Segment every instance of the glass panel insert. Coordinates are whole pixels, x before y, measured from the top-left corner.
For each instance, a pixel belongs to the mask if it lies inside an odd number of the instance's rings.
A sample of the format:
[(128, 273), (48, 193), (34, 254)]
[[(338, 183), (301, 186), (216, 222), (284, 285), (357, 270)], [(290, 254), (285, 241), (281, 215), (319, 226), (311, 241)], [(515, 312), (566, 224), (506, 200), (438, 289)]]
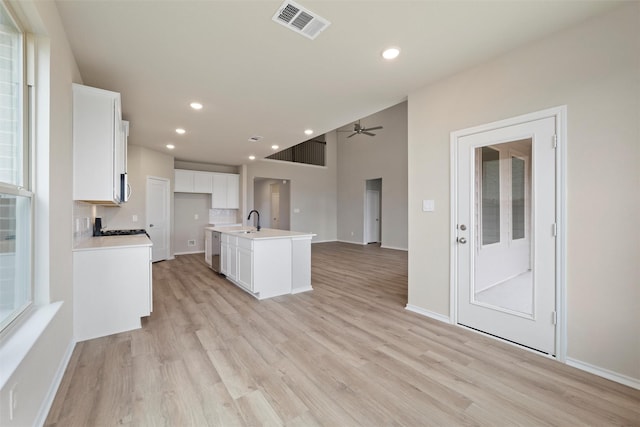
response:
[(0, 330), (14, 319), (31, 301), (30, 271), (31, 235), (31, 198), (0, 193)]
[(489, 147), (482, 147), (482, 221), (482, 244), (485, 245), (496, 243), (500, 241), (500, 179), (499, 156), (499, 151)]
[(512, 157), (511, 165), (512, 171), (511, 177), (512, 183), (512, 238), (513, 240), (525, 238), (525, 160), (516, 157)]

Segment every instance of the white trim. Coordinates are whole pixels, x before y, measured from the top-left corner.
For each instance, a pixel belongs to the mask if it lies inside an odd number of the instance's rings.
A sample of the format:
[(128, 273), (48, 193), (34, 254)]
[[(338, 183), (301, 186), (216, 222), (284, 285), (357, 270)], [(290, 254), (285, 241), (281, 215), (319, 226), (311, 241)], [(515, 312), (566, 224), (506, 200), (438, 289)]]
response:
[(567, 365), (571, 366), (576, 368), (613, 381), (633, 388), (639, 390), (640, 390), (640, 380), (638, 379), (621, 374), (602, 368), (596, 366), (591, 364), (567, 357), (565, 361)]
[(195, 251), (191, 251), (179, 252), (174, 253), (174, 256), (186, 255), (191, 254), (195, 254), (204, 253), (204, 250), (199, 250)]
[(427, 310), (410, 304), (407, 304), (405, 307), (406, 310), (416, 313), (447, 324), (452, 324), (453, 322), (451, 318), (444, 315)]
[(451, 226), (450, 237), (450, 309), (451, 323), (456, 324), (458, 320), (457, 299), (457, 253), (456, 236), (457, 212), (458, 170), (457, 140), (462, 137), (506, 127), (551, 117), (555, 118), (557, 142), (556, 155), (556, 217), (558, 229), (556, 244), (556, 256), (557, 260), (556, 277), (556, 308), (557, 316), (555, 350), (557, 360), (565, 362), (566, 358), (567, 338), (567, 311), (566, 288), (567, 255), (566, 238), (567, 234), (566, 187), (566, 158), (565, 154), (567, 139), (567, 105), (547, 109), (485, 124), (451, 132), (450, 137), (450, 157), (451, 161), (450, 190), (450, 222)]
[(292, 289), (291, 294), (296, 294), (313, 290), (312, 286), (310, 284), (308, 287)]
[(322, 243), (337, 242), (337, 240), (312, 240), (311, 243), (313, 244), (318, 243)]
[(65, 373), (76, 345), (76, 341), (72, 339), (68, 346), (64, 356), (61, 361), (54, 377), (51, 383), (47, 394), (40, 408), (34, 424), (42, 426), (45, 422), (51, 408), (56, 395)]
[(2, 368), (0, 371), (0, 390), (6, 385), (8, 381), (22, 362), (27, 356), (40, 337), (52, 322), (63, 303), (62, 301), (36, 307), (25, 318), (20, 320), (21, 323), (17, 325), (4, 337), (0, 343), (0, 361), (2, 361)]
[(339, 240), (334, 240), (337, 242), (351, 244), (363, 246), (367, 245), (366, 243), (360, 242), (351, 241), (343, 240), (337, 239)]
[(389, 246), (381, 244), (380, 248), (381, 247), (383, 249), (389, 249), (403, 251), (407, 252), (408, 250), (408, 248), (403, 248), (399, 247)]

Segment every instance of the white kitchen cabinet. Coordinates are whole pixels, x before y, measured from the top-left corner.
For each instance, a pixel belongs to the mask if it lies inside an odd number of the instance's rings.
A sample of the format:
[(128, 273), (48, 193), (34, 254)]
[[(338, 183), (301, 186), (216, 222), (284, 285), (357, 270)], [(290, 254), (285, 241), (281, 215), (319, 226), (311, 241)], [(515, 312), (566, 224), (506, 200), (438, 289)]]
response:
[(253, 271), (253, 245), (251, 241), (246, 239), (238, 239), (237, 252), (237, 275), (236, 279), (239, 285), (251, 292), (254, 292)]
[(194, 175), (193, 171), (188, 170), (174, 169), (174, 192), (193, 192), (194, 186)]
[[(151, 248), (149, 241), (149, 245), (129, 247), (110, 247), (73, 251), (74, 311), (74, 335), (77, 342), (140, 328), (141, 324), (141, 317), (149, 316), (152, 310), (152, 293)], [(112, 239), (122, 239), (126, 236), (111, 236)], [(104, 236), (92, 239), (106, 239)]]
[(281, 295), (303, 292), (311, 290), (310, 258), (311, 258), (310, 244), (313, 234), (300, 233), (277, 230), (264, 229), (264, 234), (255, 233), (247, 234), (222, 231), (221, 239), (221, 272), (232, 282), (259, 299), (263, 299)]
[(121, 192), (121, 177), (126, 171), (126, 143), (121, 114), (121, 101), (119, 93), (81, 85), (72, 84), (73, 96), (73, 199), (99, 204), (109, 205), (120, 204), (124, 198)]
[(212, 204), (212, 208), (227, 209), (239, 209), (239, 175), (235, 174), (213, 173), (213, 183)]
[(212, 242), (212, 231), (207, 229), (206, 228), (204, 232), (205, 234), (205, 261), (208, 266), (211, 266), (212, 256), (211, 246)]
[(208, 172), (198, 171), (194, 171), (194, 187), (193, 192), (198, 193), (212, 193), (212, 173)]
[(213, 172), (174, 169), (174, 192), (199, 193), (205, 193), (209, 194), (212, 193), (213, 177)]

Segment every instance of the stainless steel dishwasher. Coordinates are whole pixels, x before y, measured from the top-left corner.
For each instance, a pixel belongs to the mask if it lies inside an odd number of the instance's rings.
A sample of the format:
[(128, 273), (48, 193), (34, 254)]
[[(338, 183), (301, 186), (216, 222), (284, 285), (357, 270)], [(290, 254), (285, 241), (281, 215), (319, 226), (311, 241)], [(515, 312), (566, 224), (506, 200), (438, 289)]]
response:
[(211, 231), (211, 269), (220, 274), (220, 263), (221, 241), (221, 233), (217, 231)]

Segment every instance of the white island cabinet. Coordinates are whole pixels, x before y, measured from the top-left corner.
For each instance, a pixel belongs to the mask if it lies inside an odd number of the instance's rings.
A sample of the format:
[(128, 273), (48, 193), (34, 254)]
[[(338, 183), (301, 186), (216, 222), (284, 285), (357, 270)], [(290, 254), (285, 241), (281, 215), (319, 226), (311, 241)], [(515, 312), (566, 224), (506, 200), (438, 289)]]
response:
[(74, 336), (77, 342), (140, 328), (142, 317), (150, 316), (152, 309), (151, 240), (145, 235), (115, 236), (93, 237), (75, 247), (73, 251), (74, 311)]
[(311, 281), (311, 252), (310, 248), (311, 240), (314, 234), (270, 229), (262, 229), (258, 232), (242, 227), (221, 227), (213, 229), (221, 232), (221, 271), (230, 281), (259, 299), (265, 299), (281, 295), (292, 294), (312, 290)]

